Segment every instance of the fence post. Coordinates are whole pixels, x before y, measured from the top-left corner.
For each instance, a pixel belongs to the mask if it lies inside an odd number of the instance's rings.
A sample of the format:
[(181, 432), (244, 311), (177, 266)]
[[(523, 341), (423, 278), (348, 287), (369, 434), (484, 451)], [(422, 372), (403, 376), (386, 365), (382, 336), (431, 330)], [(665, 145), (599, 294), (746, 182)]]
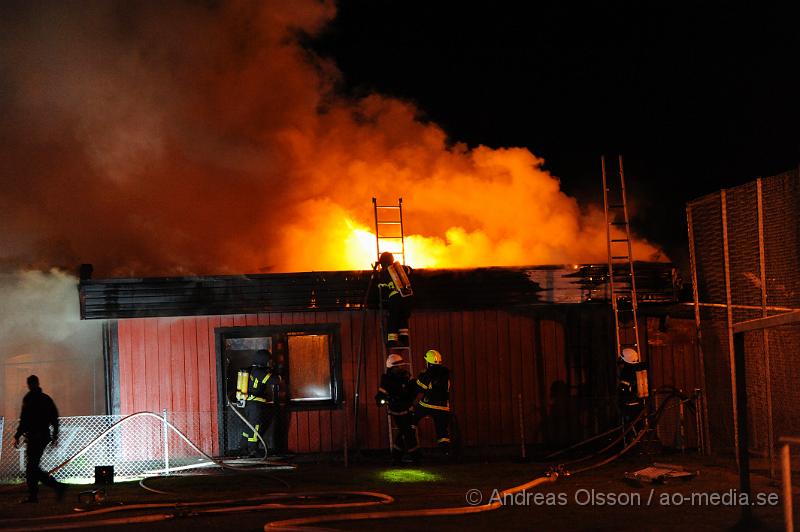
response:
[(794, 523), (792, 501), (792, 487), (791, 474), (790, 451), (790, 445), (789, 441), (783, 441), (783, 445), (781, 448), (781, 459), (783, 498), (785, 529), (788, 532), (794, 532)]
[(169, 455), (168, 432), (169, 426), (167, 416), (167, 410), (166, 408), (162, 410), (163, 418), (163, 447), (165, 467), (165, 474), (169, 474), (170, 465), (169, 464)]

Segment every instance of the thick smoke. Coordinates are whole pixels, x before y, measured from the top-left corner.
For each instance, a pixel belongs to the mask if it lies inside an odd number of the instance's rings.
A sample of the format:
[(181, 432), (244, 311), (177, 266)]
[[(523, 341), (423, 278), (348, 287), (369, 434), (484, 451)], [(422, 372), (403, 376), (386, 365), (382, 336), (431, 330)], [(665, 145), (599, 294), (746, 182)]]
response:
[(83, 415), (104, 412), (101, 322), (80, 320), (77, 293), (77, 278), (56, 271), (46, 272), (30, 272), (0, 275), (0, 388), (1, 392), (0, 415), (15, 419), (19, 412), (22, 396), (27, 389), (25, 380), (28, 375), (37, 374), (45, 391), (55, 399), (62, 415)]
[[(236, 2), (126, 2), (5, 4), (0, 10), (0, 170), (5, 182), (0, 191), (0, 257), (6, 269), (66, 267), (92, 261), (98, 276), (228, 273), (368, 267), (375, 248), (353, 246), (353, 228), (371, 226), (371, 196), (390, 202), (403, 195), (411, 250), (419, 266), (461, 266), (602, 261), (605, 257), (605, 236), (598, 212), (584, 210), (560, 191), (558, 181), (541, 169), (542, 161), (523, 148), (469, 150), (448, 140), (440, 127), (415, 120), (418, 111), (410, 104), (375, 95), (354, 102), (337, 96), (334, 91), (336, 68), (299, 46), (297, 35), (313, 35), (335, 16), (330, 4), (312, 0)], [(658, 251), (647, 243), (637, 243), (636, 258), (649, 259)]]

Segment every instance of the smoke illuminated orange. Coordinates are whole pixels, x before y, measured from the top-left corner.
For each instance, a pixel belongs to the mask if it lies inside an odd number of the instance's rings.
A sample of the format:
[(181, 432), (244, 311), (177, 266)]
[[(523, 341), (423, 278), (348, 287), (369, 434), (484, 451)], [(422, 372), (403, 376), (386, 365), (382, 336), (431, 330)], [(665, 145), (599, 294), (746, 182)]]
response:
[[(543, 161), (525, 148), (468, 148), (451, 140), (437, 124), (417, 120), (421, 112), (410, 103), (374, 94), (361, 98), (339, 96), (336, 66), (297, 44), (298, 34), (316, 35), (334, 16), (333, 2), (264, 0), (257, 2), (118, 3), (99, 2), (78, 10), (63, 1), (31, 6), (30, 27), (20, 23), (6, 39), (4, 80), (15, 90), (0, 119), (0, 162), (4, 175), (14, 176), (14, 186), (0, 188), (3, 223), (1, 263), (7, 268), (73, 268), (83, 262), (94, 263), (96, 277), (366, 269), (376, 260), (371, 197), (390, 205), (403, 197), (408, 265), (419, 268), (605, 262), (606, 242), (602, 211), (581, 205), (560, 190), (559, 180), (543, 169)], [(642, 261), (660, 257), (656, 247), (638, 240), (633, 255)], [(115, 31), (121, 19), (131, 22), (123, 38)]]

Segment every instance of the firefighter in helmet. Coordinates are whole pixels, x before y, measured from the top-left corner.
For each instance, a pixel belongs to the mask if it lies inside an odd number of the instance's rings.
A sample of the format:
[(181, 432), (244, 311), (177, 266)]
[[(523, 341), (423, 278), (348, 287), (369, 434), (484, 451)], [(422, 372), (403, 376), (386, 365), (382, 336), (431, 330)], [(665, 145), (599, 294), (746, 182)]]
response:
[(386, 332), (386, 344), (391, 352), (396, 348), (407, 348), (409, 344), (410, 297), (413, 293), (408, 278), (411, 268), (396, 262), (393, 255), (389, 252), (385, 252), (380, 255), (379, 264), (381, 268), (378, 288), (381, 301), (388, 313)]
[[(276, 389), (278, 378), (274, 374), (274, 365), (269, 351), (265, 349), (257, 350), (250, 367), (240, 371), (240, 379), (246, 378), (246, 390), (241, 381), (237, 389), (237, 398), (244, 399), (244, 416), (253, 428), (245, 426), (242, 433), (241, 442), (241, 448), (247, 456), (254, 457), (259, 456), (260, 444), (265, 441), (267, 430), (275, 415), (277, 394)], [(242, 376), (246, 371), (247, 377)]]
[(418, 461), (418, 448), (416, 431), (413, 414), (414, 410), (413, 405), (417, 393), (415, 385), (407, 368), (408, 364), (399, 354), (390, 354), (386, 360), (386, 372), (382, 375), (378, 392), (375, 396), (376, 403), (380, 406), (386, 406), (392, 423), (392, 465), (399, 465), (404, 453), (408, 453), (413, 463)]
[(635, 419), (641, 412), (644, 405), (644, 400), (648, 395), (648, 383), (646, 366), (641, 362), (641, 356), (635, 348), (623, 348), (619, 362), (619, 396), (620, 408), (624, 423), (628, 423)]
[(429, 416), (433, 419), (437, 440), (437, 444), (445, 456), (450, 455), (450, 435), (449, 431), (450, 417), (450, 376), (448, 368), (442, 364), (442, 357), (438, 350), (430, 349), (423, 355), (426, 363), (426, 369), (419, 374), (416, 380), (417, 393), (422, 392), (423, 396), (418, 402), (415, 408), (414, 421), (414, 427), (418, 426), (420, 420)]

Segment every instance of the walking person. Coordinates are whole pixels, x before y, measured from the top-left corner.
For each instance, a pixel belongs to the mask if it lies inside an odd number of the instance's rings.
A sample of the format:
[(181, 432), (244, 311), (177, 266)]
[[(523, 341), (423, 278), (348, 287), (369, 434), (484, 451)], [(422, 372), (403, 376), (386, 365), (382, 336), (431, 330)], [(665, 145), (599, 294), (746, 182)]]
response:
[(14, 448), (20, 448), (20, 437), (24, 436), (26, 443), (26, 479), (28, 491), (28, 497), (22, 502), (29, 503), (38, 503), (39, 481), (55, 490), (58, 500), (62, 499), (67, 485), (58, 482), (50, 475), (40, 469), (40, 461), (47, 445), (51, 443), (57, 447), (59, 431), (58, 409), (52, 399), (42, 391), (37, 375), (32, 375), (27, 378), (28, 392), (23, 399), (19, 425), (14, 437)]

